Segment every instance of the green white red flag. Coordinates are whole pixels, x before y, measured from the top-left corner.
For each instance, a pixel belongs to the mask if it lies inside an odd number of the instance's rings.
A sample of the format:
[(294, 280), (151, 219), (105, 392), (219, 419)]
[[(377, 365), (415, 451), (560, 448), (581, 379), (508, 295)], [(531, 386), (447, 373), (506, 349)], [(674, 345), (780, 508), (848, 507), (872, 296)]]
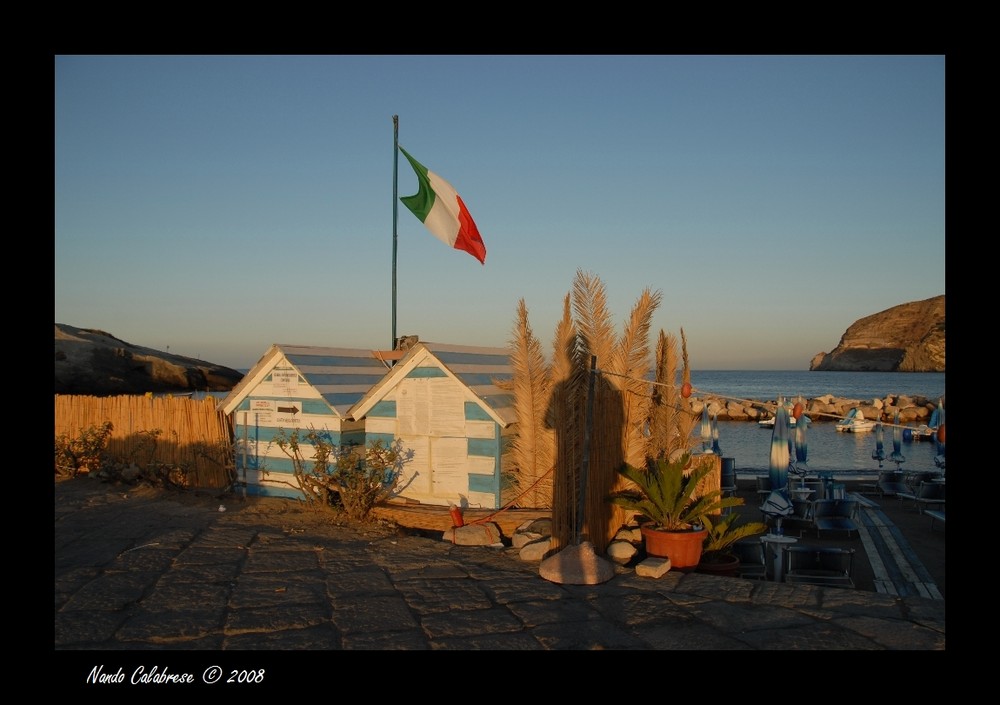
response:
[(418, 178), (419, 188), (415, 195), (400, 197), (401, 202), (423, 223), (432, 234), (450, 247), (468, 252), (485, 265), (486, 249), (477, 227), (462, 199), (449, 183), (417, 161), (400, 146), (400, 150), (410, 163)]

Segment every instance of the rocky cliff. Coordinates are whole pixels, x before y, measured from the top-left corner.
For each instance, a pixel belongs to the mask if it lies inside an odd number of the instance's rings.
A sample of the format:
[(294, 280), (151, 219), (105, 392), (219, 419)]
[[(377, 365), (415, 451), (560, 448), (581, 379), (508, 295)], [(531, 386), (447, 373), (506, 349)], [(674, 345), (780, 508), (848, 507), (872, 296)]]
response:
[(243, 377), (242, 372), (200, 360), (184, 357), (130, 344), (100, 330), (84, 329), (55, 323), (55, 393), (103, 396), (125, 394), (143, 394), (147, 392), (222, 391), (231, 390)]
[(945, 295), (924, 300), (902, 304), (858, 320), (847, 329), (836, 348), (831, 353), (818, 353), (811, 361), (810, 370), (823, 371), (862, 371), (945, 372)]

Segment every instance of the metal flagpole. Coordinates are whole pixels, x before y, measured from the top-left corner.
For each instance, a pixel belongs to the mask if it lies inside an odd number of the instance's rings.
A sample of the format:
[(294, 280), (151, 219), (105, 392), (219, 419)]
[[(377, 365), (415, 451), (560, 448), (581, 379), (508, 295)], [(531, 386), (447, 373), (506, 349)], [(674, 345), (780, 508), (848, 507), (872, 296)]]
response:
[(396, 304), (397, 298), (396, 275), (397, 249), (397, 230), (398, 200), (397, 195), (398, 183), (397, 179), (398, 169), (398, 115), (393, 115), (394, 139), (393, 158), (393, 216), (392, 223), (393, 227), (392, 250), (392, 279), (391, 283), (392, 293), (392, 299), (391, 330), (392, 338), (389, 350), (395, 350), (397, 337), (396, 328)]

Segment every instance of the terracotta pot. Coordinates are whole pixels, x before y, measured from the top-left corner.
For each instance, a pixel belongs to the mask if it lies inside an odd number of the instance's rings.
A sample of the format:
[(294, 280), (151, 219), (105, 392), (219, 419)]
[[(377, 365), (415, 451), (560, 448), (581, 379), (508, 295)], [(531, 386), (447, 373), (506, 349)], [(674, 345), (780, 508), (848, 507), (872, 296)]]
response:
[(669, 558), (671, 562), (671, 569), (692, 570), (698, 566), (701, 557), (703, 542), (707, 532), (704, 528), (697, 531), (669, 531), (643, 526), (641, 530), (645, 543), (646, 553), (651, 556)]
[(701, 573), (728, 576), (734, 576), (738, 575), (740, 564), (740, 560), (737, 556), (730, 554), (721, 554), (707, 557), (700, 561), (697, 567), (697, 572)]

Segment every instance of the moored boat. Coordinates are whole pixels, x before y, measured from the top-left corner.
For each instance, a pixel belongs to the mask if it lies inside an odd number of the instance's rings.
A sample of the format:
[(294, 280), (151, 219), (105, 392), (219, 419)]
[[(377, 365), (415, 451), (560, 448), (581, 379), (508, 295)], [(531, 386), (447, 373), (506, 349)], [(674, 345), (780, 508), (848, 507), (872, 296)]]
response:
[(858, 408), (854, 406), (845, 417), (836, 423), (836, 431), (841, 432), (860, 433), (873, 431), (877, 422), (873, 420), (865, 418), (862, 411)]
[[(775, 423), (775, 418), (776, 417), (772, 416), (768, 418), (758, 421), (758, 425), (762, 428), (773, 428)], [(795, 417), (790, 414), (788, 420), (790, 427), (795, 427), (796, 423)]]
[(903, 429), (903, 440), (914, 441), (929, 441), (934, 440), (936, 429), (924, 424), (914, 427), (908, 427)]

